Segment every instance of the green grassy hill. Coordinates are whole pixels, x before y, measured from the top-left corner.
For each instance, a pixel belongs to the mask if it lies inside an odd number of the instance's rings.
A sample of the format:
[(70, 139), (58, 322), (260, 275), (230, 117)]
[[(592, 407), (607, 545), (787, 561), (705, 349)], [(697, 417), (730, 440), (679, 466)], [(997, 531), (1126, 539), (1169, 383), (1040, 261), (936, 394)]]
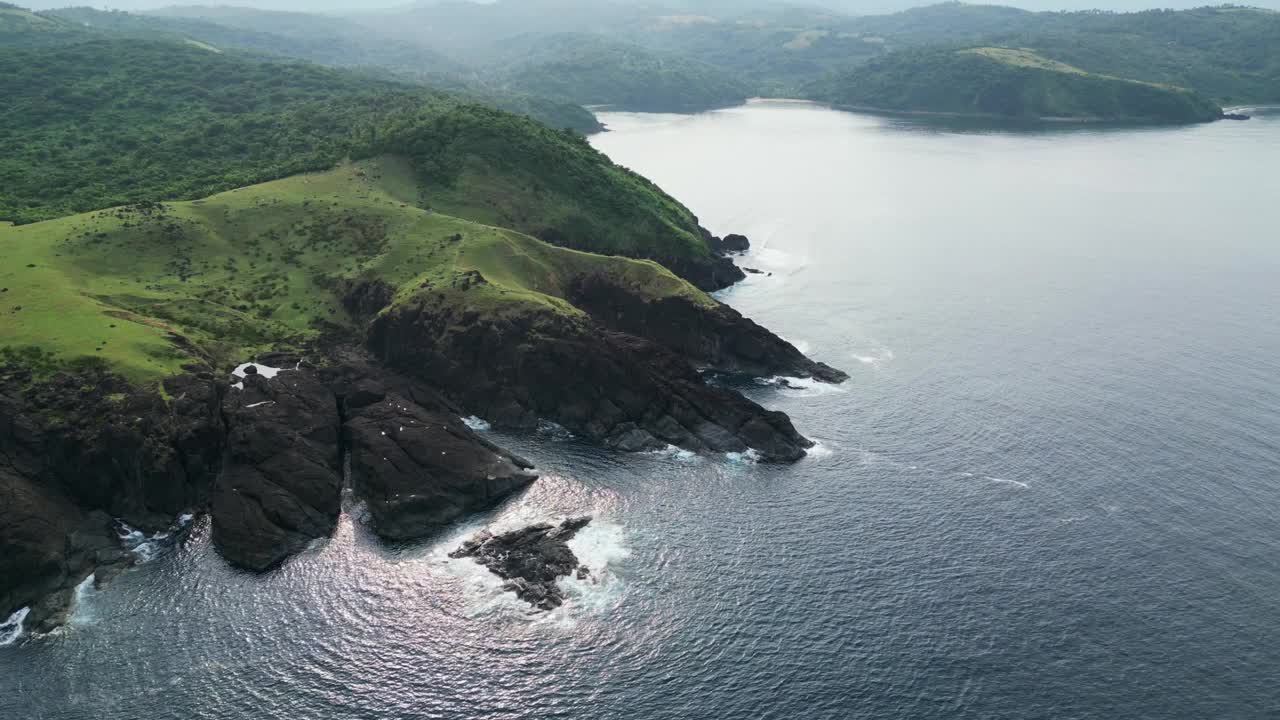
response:
[(962, 49), (901, 51), (873, 61), (813, 88), (813, 97), (839, 105), (890, 111), (935, 113), (1029, 119), (1059, 119), (1161, 122), (1203, 122), (1221, 117), (1221, 108), (1199, 94), (1180, 88), (1096, 74), (1047, 58), (1025, 48), (981, 47)]
[(515, 45), (522, 59), (495, 73), (495, 80), (507, 88), (535, 95), (587, 105), (607, 105), (626, 110), (689, 112), (741, 103), (752, 94), (749, 85), (712, 66), (670, 54), (660, 54), (639, 47), (586, 34), (565, 34), (548, 37), (527, 38)]
[(410, 158), (420, 183), (416, 204), (483, 223), (507, 227), (577, 249), (653, 259), (678, 269), (711, 261), (694, 215), (647, 180), (614, 164), (575, 132), (554, 130), (532, 120), (418, 88), (302, 64), (267, 62), (188, 46), (124, 40), (98, 41), (72, 45), (0, 52), (0, 93), (9, 103), (0, 117), (0, 143), (13, 150), (0, 157), (0, 220), (24, 223), (101, 208), (147, 201), (189, 199), (303, 172), (329, 169), (344, 160), (394, 154)]
[(683, 296), (710, 306), (711, 299), (653, 262), (607, 257), (554, 247), (519, 233), (417, 208), (420, 185), (412, 163), (403, 158), (383, 157), (346, 165), (329, 172), (300, 175), (188, 202), (134, 205), (21, 226), (0, 226), (0, 244), (7, 260), (0, 272), (0, 360), (17, 362), (39, 372), (85, 364), (103, 366), (139, 383), (170, 376), (195, 358), (223, 368), (270, 347), (304, 346), (323, 334), (356, 327), (340, 299), (348, 282), (379, 281), (394, 288), (396, 304), (426, 293), (454, 307), (492, 317), (502, 315), (577, 317), (583, 314), (564, 299), (567, 286), (583, 273), (603, 274), (653, 297)]
[(137, 201), (194, 197), (304, 171), (330, 167), (349, 153), (379, 115), (449, 101), (447, 97), (422, 89), (343, 74), (309, 65), (264, 62), (189, 45), (130, 40), (94, 40), (83, 43), (28, 49), (0, 49), (0, 94), (8, 105), (0, 117), (0, 142), (7, 150), (0, 158), (0, 219), (25, 222)]

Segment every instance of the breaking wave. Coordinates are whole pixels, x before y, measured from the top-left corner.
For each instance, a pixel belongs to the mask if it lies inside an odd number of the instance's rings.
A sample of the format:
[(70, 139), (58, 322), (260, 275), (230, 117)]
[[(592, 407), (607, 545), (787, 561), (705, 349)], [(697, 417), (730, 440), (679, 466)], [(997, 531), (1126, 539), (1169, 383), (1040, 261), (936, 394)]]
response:
[(123, 546), (135, 556), (136, 562), (140, 564), (150, 562), (172, 546), (180, 533), (190, 527), (194, 520), (194, 514), (183, 514), (178, 517), (168, 530), (155, 533), (150, 536), (118, 519), (118, 536)]
[(24, 630), (23, 623), (30, 612), (30, 608), (22, 608), (14, 613), (6, 620), (0, 624), (0, 647), (12, 645), (18, 642), (24, 636)]
[(760, 385), (791, 391), (806, 397), (848, 392), (847, 388), (834, 384), (822, 382), (813, 378), (807, 378), (779, 376), (764, 378), (756, 378), (755, 382)]

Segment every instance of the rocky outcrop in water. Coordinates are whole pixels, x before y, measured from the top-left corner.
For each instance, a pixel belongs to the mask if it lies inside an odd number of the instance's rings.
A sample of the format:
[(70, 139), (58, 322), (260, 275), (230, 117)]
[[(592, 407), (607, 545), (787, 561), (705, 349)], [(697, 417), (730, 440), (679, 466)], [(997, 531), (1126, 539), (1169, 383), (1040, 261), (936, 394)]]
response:
[[(253, 571), (268, 570), (335, 529), (340, 513), (345, 467), (350, 467), (351, 490), (368, 505), (371, 529), (390, 541), (422, 537), (462, 516), (489, 508), (536, 478), (528, 462), (487, 442), (458, 419), (464, 408), (502, 427), (532, 429), (545, 418), (609, 446), (630, 451), (676, 446), (704, 452), (757, 452), (763, 461), (796, 461), (811, 445), (782, 413), (768, 411), (730, 388), (707, 383), (697, 368), (752, 375), (793, 375), (838, 382), (845, 374), (804, 357), (797, 349), (724, 305), (689, 296), (654, 300), (604, 277), (584, 276), (564, 291), (581, 311), (484, 315), (430, 294), (393, 306), (385, 285), (355, 282), (339, 288), (346, 309), (370, 322), (364, 340), (346, 335), (327, 344), (313, 366), (285, 356), (261, 358), (265, 366), (287, 368), (282, 373), (250, 372), (237, 384), (198, 365), (156, 387), (136, 386), (93, 366), (39, 380), (17, 366), (0, 370), (0, 620), (21, 607), (32, 607), (28, 627), (48, 627), (66, 610), (75, 586), (97, 569), (100, 580), (129, 562), (113, 526), (117, 518), (145, 532), (163, 531), (181, 512), (208, 511), (214, 545), (231, 564)], [(558, 527), (493, 542), (529, 545), (530, 574), (506, 565), (517, 592), (538, 605), (559, 602), (544, 576), (576, 571), (559, 549), (576, 528)]]
[(389, 539), (420, 537), (468, 512), (486, 509), (536, 478), (525, 461), (504, 452), (465, 427), (442, 396), (349, 352), (357, 360), (319, 369), (286, 357), (265, 358), (264, 365), (293, 368), (272, 377), (250, 370), (236, 388), (227, 380), (199, 370), (165, 381), (166, 398), (150, 387), (134, 387), (106, 373), (60, 374), (47, 381), (33, 381), (27, 373), (10, 369), (0, 383), (0, 621), (25, 606), (27, 628), (43, 632), (64, 620), (76, 586), (96, 571), (101, 582), (134, 560), (120, 543), (116, 517), (149, 534), (166, 529), (181, 512), (208, 510), (215, 547), (232, 565), (256, 572), (271, 569), (316, 539), (331, 535), (340, 513), (343, 460), (351, 459), (356, 493), (368, 502), (375, 532)]
[(437, 394), (421, 388), (366, 377), (356, 382), (343, 395), (347, 449), (354, 489), (367, 505), (373, 530), (386, 539), (403, 540), (421, 537), (469, 513), (487, 509), (515, 491), (537, 479), (529, 462), (501, 449), (472, 432)]
[(710, 246), (715, 253), (722, 256), (732, 254), (737, 254), (746, 253), (750, 248), (750, 242), (748, 238), (739, 234), (728, 234), (722, 238), (711, 236), (708, 241)]
[(589, 576), (589, 569), (582, 565), (567, 544), (579, 531), (590, 523), (591, 517), (567, 519), (558, 525), (543, 523), (496, 535), (485, 530), (449, 554), (451, 558), (471, 558), (508, 582), (503, 587), (540, 610), (551, 610), (563, 604), (566, 596), (558, 584), (560, 578), (574, 575), (583, 578)]

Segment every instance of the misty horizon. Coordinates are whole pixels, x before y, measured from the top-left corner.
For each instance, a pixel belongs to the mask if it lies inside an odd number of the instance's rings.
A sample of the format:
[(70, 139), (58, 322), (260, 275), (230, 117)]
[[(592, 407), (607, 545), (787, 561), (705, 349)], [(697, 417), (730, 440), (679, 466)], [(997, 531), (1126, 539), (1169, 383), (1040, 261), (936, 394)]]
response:
[[(345, 15), (423, 5), (463, 3), (482, 4), (499, 4), (477, 0), (443, 0), (423, 2), (406, 2), (399, 0), (359, 3), (343, 0), (243, 0), (236, 2), (168, 2), (164, 0), (120, 0), (110, 3), (86, 3), (35, 0), (13, 4), (33, 10), (47, 10), (74, 7), (89, 7), (100, 10), (117, 10), (129, 12), (144, 12), (176, 7), (229, 7), (271, 11), (339, 15)], [(1160, 2), (1153, 0), (1122, 0), (1118, 2), (1098, 3), (1091, 0), (1009, 0), (997, 2), (969, 2), (963, 4), (1004, 6), (1033, 11), (1076, 11), (1097, 10), (1119, 12), (1136, 12), (1155, 9), (1186, 9), (1231, 4), (1183, 0)], [(938, 2), (903, 0), (814, 0), (807, 2), (747, 2), (742, 5), (766, 6), (770, 5), (821, 8), (857, 15), (889, 14), (913, 8), (942, 4)], [(628, 5), (668, 5), (674, 8), (723, 8), (731, 4), (717, 0), (677, 0), (655, 3), (648, 0), (608, 0), (611, 4)], [(1246, 6), (1280, 10), (1280, 0), (1263, 0)], [(521, 0), (504, 0), (509, 3)]]

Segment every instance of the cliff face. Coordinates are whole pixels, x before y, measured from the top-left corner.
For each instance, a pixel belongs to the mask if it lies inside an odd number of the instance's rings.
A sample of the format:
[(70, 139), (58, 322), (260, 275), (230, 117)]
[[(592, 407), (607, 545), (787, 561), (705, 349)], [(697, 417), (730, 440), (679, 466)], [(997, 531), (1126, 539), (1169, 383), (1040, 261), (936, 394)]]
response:
[[(6, 297), (16, 309), (0, 318), (0, 616), (29, 606), (28, 628), (48, 628), (64, 614), (76, 585), (92, 572), (102, 580), (131, 559), (120, 543), (121, 522), (149, 533), (167, 529), (181, 513), (208, 513), (214, 546), (229, 562), (250, 571), (267, 571), (335, 529), (347, 488), (367, 506), (371, 529), (390, 541), (422, 537), (468, 513), (485, 510), (536, 479), (530, 465), (473, 433), (458, 417), (475, 413), (503, 428), (532, 428), (546, 418), (611, 447), (630, 451), (675, 446), (716, 453), (755, 451), (763, 461), (794, 461), (811, 445), (782, 413), (768, 411), (730, 388), (707, 383), (698, 369), (753, 375), (800, 375), (836, 382), (844, 378), (654, 262), (554, 247), (526, 235), (416, 208), (398, 195), (411, 177), (404, 163), (388, 158), (239, 190), (201, 202), (135, 206), (0, 231), (19, 259), (4, 268)], [(746, 238), (688, 237), (697, 220), (663, 200), (685, 230), (651, 243), (697, 265), (683, 272), (705, 287), (720, 287), (742, 277), (727, 254), (747, 249)], [(252, 355), (283, 372), (231, 379), (228, 367)], [(661, 200), (648, 182), (619, 170), (619, 179)], [(265, 348), (287, 349), (299, 355), (261, 356)]]
[(842, 382), (849, 377), (841, 371), (808, 358), (792, 345), (728, 306), (721, 304), (711, 309), (700, 306), (681, 296), (648, 299), (605, 274), (579, 276), (568, 292), (570, 301), (606, 328), (648, 339), (685, 357), (698, 365), (723, 372), (764, 377), (778, 375), (797, 377), (812, 377), (825, 382)]
[(468, 313), (460, 314), (428, 297), (409, 305), (394, 307), (378, 317), (370, 329), (370, 348), (387, 364), (416, 377), (432, 379), (456, 401), (503, 428), (532, 428), (543, 417), (612, 447), (633, 451), (674, 445), (695, 450), (742, 452), (754, 447), (768, 461), (791, 461), (802, 457), (811, 443), (800, 435), (783, 413), (770, 412), (732, 390), (707, 384), (685, 357), (654, 341), (604, 328), (590, 319), (548, 312), (507, 318), (484, 318)]
[(10, 371), (0, 380), (0, 615), (32, 605), (28, 626), (41, 629), (58, 623), (76, 584), (98, 568), (120, 568), (128, 559), (118, 540), (115, 517), (145, 530), (163, 529), (181, 512), (204, 504), (219, 464), (226, 433), (218, 409), (223, 390), (210, 375), (183, 375), (164, 382), (167, 403), (155, 389), (141, 393), (113, 376), (97, 373), (59, 376), (36, 383), (23, 371)]
[[(359, 360), (322, 369), (301, 365), (270, 378), (251, 374), (235, 386), (208, 373), (186, 374), (165, 382), (166, 399), (154, 390), (128, 386), (108, 375), (61, 375), (45, 383), (8, 382), (0, 395), (0, 616), (31, 606), (27, 627), (45, 631), (63, 620), (75, 586), (96, 570), (100, 581), (132, 561), (120, 544), (116, 517), (149, 533), (167, 528), (179, 513), (204, 509), (211, 514), (214, 546), (232, 565), (256, 572), (270, 569), (334, 529), (340, 512), (344, 460), (350, 459), (354, 490), (370, 507), (375, 532), (389, 539), (420, 538), (467, 512), (486, 509), (535, 478), (527, 464), (473, 434), (433, 391)], [(285, 357), (267, 358), (285, 365)]]

